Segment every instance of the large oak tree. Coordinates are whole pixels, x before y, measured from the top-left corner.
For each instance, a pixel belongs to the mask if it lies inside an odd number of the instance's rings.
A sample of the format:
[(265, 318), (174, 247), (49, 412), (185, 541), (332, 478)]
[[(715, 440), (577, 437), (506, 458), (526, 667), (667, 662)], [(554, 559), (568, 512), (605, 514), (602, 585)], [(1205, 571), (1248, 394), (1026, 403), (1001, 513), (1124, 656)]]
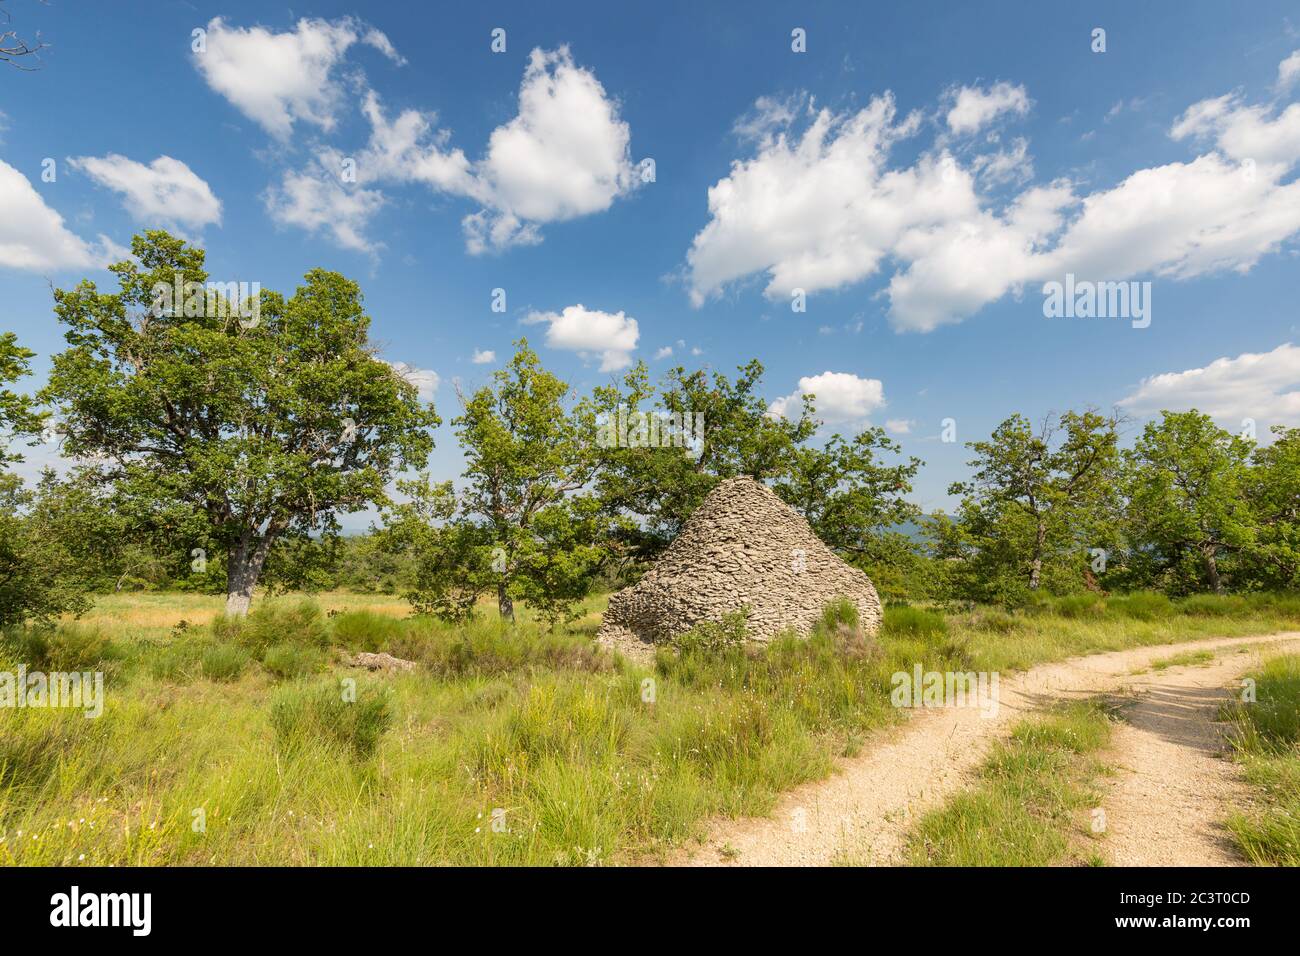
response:
[(201, 295), (196, 308), (159, 308), (156, 286), (208, 282), (204, 251), (159, 230), (133, 239), (133, 259), (112, 266), (120, 289), (106, 294), (89, 281), (55, 293), (55, 311), (66, 327), (67, 349), (54, 357), (50, 382), (42, 396), (59, 407), (65, 453), (100, 459), (104, 476), (144, 514), (171, 512), (179, 503), (203, 519), (209, 540), (227, 555), (227, 614), (244, 615), (271, 547), (282, 537), (337, 531), (337, 515), (386, 501), (385, 486), (397, 471), (424, 465), (433, 444), (429, 429), (440, 423), (431, 405), (420, 402), (416, 388), (376, 355), (358, 285), (336, 273), (314, 269), (290, 298), (263, 288), (255, 315), (217, 296)]

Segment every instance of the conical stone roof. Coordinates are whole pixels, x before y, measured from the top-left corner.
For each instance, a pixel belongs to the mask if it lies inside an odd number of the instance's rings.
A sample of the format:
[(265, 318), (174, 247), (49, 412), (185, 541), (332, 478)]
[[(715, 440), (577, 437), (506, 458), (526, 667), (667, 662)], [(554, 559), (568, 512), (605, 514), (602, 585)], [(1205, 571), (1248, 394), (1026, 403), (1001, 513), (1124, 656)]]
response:
[(703, 621), (719, 621), (725, 614), (749, 607), (748, 632), (751, 639), (766, 642), (785, 630), (806, 636), (829, 602), (843, 596), (857, 605), (862, 629), (872, 634), (879, 626), (882, 614), (878, 596), (868, 577), (839, 558), (817, 537), (805, 519), (766, 486), (747, 477), (724, 480), (703, 501), (662, 556), (637, 584), (612, 595), (597, 639), (600, 643), (643, 658), (654, 643), (668, 641)]

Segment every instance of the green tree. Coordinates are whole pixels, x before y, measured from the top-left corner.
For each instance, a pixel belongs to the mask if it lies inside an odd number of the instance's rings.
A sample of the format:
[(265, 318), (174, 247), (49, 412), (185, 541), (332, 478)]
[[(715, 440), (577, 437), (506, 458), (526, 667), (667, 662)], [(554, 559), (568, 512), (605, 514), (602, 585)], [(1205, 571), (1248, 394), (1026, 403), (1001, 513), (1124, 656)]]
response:
[[(254, 302), (238, 303), (208, 287), (204, 252), (159, 230), (133, 239), (133, 259), (112, 265), (120, 290), (102, 294), (91, 281), (55, 293), (55, 311), (66, 327), (67, 350), (56, 356), (44, 397), (61, 408), (67, 453), (107, 459), (106, 476), (126, 498), (162, 509), (187, 508), (202, 518), (209, 539), (226, 557), (227, 614), (245, 615), (271, 547), (283, 537), (337, 531), (336, 513), (355, 511), (385, 499), (385, 486), (395, 472), (424, 463), (433, 445), (428, 429), (440, 423), (431, 405), (420, 403), (415, 388), (375, 355), (359, 286), (336, 273), (313, 269), (290, 298), (265, 289)], [(165, 308), (158, 290), (177, 286), (186, 291)]]
[(1118, 418), (1088, 410), (1047, 417), (1037, 430), (1019, 413), (1002, 422), (987, 441), (967, 443), (977, 456), (968, 464), (976, 470), (970, 481), (953, 483), (948, 493), (964, 497), (957, 517), (963, 528), (957, 539), (974, 552), (973, 572), (996, 585), (1005, 600), (1018, 578), (1030, 592), (1043, 586), (1046, 563), (1057, 559), (1078, 570), (1089, 547), (1109, 536), (1110, 510), (1118, 464)]
[(1161, 421), (1149, 423), (1133, 448), (1125, 454), (1128, 509), (1127, 528), (1134, 548), (1149, 553), (1163, 569), (1172, 570), (1189, 560), (1197, 566), (1198, 576), (1216, 594), (1225, 591), (1221, 563), (1225, 556), (1250, 547), (1256, 538), (1256, 517), (1247, 493), (1249, 486), (1249, 463), (1253, 442), (1217, 427), (1209, 416), (1194, 410), (1179, 413), (1163, 411)]
[(803, 514), (819, 537), (837, 552), (876, 576), (889, 576), (915, 567), (917, 556), (914, 542), (898, 528), (920, 517), (920, 509), (906, 499), (922, 461), (914, 457), (891, 464), (882, 459), (882, 453), (898, 455), (902, 448), (886, 436), (882, 427), (865, 428), (850, 441), (835, 433), (821, 449), (807, 444), (791, 449), (783, 475), (774, 483), (774, 491)]
[(560, 532), (555, 523), (566, 513), (567, 498), (587, 486), (597, 470), (595, 419), (590, 407), (566, 407), (570, 387), (542, 367), (537, 354), (521, 339), (509, 364), (494, 374), (492, 384), (478, 389), (463, 402), (463, 411), (454, 421), (466, 459), (465, 485), (459, 496), (456, 521), (469, 522), (476, 530), (462, 529), (451, 543), (461, 548), (488, 548), (501, 618), (514, 620), (513, 600), (531, 589), (535, 598), (557, 599), (559, 595), (529, 580), (530, 573), (550, 567), (537, 556), (548, 536), (563, 539), (570, 531)]
[(1275, 436), (1273, 444), (1256, 448), (1249, 483), (1249, 498), (1254, 504), (1259, 523), (1256, 556), (1260, 569), (1260, 583), (1267, 587), (1283, 589), (1300, 588), (1300, 429), (1274, 425), (1272, 432)]
[(738, 368), (734, 381), (721, 372), (689, 371), (681, 366), (669, 370), (657, 388), (651, 384), (644, 363), (638, 363), (620, 382), (596, 388), (591, 407), (603, 423), (620, 414), (629, 419), (640, 412), (686, 416), (702, 425), (703, 436), (697, 447), (627, 447), (624, 443), (609, 444), (599, 450), (600, 468), (596, 482), (597, 493), (611, 519), (632, 516), (632, 521), (621, 522), (616, 545), (623, 558), (633, 561), (651, 561), (668, 545), (704, 498), (723, 479), (745, 475), (764, 482), (788, 473), (794, 448), (811, 437), (817, 429), (809, 399), (802, 403), (799, 416), (789, 419), (771, 416), (760, 392), (764, 371), (762, 364), (754, 360)]
[(34, 443), (42, 432), (45, 418), (33, 398), (8, 387), (29, 372), (32, 352), (18, 345), (15, 333), (0, 334), (0, 628), (33, 621), (46, 622), (64, 612), (84, 610), (86, 602), (73, 573), (74, 563), (59, 541), (33, 520), (31, 512), (37, 496), (25, 487), (20, 477), (6, 470), (10, 464), (22, 461), (22, 454), (10, 451), (11, 443), (22, 438)]

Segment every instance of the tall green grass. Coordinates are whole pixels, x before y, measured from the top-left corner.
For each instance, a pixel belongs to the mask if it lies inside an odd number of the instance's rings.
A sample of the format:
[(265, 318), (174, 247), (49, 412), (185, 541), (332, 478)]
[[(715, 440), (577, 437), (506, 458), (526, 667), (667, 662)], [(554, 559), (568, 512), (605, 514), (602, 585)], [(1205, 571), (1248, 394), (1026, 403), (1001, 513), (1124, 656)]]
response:
[[(762, 647), (708, 639), (659, 656), (651, 667), (636, 665), (599, 650), (591, 641), (600, 601), (571, 629), (551, 633), (524, 609), (519, 627), (505, 627), (485, 613), (461, 628), (326, 594), (315, 607), (293, 598), (259, 601), (249, 621), (207, 623), (215, 602), (205, 596), (113, 597), (84, 621), (44, 631), (0, 634), (0, 669), (60, 655), (109, 667), (104, 716), (88, 721), (77, 711), (24, 711), (20, 719), (0, 719), (0, 864), (586, 864), (642, 859), (694, 838), (707, 815), (768, 813), (782, 789), (829, 774), (837, 755), (854, 752), (874, 730), (900, 717), (888, 704), (891, 673), (912, 668), (1006, 670), (1087, 651), (1296, 627), (1300, 607), (1252, 597), (1238, 616), (1179, 614), (1145, 621), (1107, 609), (1099, 617), (977, 609), (949, 615), (932, 608), (889, 606), (879, 635), (863, 634), (850, 606), (831, 607), (808, 640), (783, 635)], [(416, 671), (372, 677), (343, 665), (345, 657), (366, 648), (416, 661)], [(355, 703), (337, 696), (345, 678), (359, 682)]]
[(1286, 655), (1269, 660), (1253, 676), (1255, 701), (1240, 700), (1225, 708), (1225, 716), (1234, 722), (1236, 756), (1243, 764), (1246, 780), (1258, 789), (1263, 807), (1252, 811), (1234, 813), (1227, 822), (1245, 856), (1254, 864), (1300, 866), (1300, 655)]

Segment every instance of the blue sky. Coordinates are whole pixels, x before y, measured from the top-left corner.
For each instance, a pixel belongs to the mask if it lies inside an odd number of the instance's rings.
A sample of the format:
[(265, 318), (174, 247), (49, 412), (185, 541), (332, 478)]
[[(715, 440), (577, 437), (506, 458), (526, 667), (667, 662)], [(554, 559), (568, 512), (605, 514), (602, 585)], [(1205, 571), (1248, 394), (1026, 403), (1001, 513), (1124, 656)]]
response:
[[(914, 498), (926, 508), (945, 507), (947, 484), (965, 475), (963, 442), (984, 436), (1007, 415), (1120, 404), (1140, 422), (1163, 407), (1203, 407), (1228, 426), (1300, 424), (1300, 275), (1296, 255), (1300, 221), (1300, 10), (1284, 2), (1253, 2), (1248, 16), (1229, 3), (945, 4), (479, 4), (462, 13), (431, 4), (131, 2), (128, 13), (93, 3), (10, 0), (13, 28), (51, 43), (37, 72), (0, 71), (1, 324), (38, 352), (37, 380), (62, 342), (48, 290), (86, 276), (109, 285), (101, 266), (140, 229), (165, 224), (206, 247), (211, 277), (289, 290), (307, 269), (322, 265), (360, 280), (384, 357), (413, 369), (447, 419), (456, 411), (453, 381), (484, 383), (522, 333), (580, 391), (606, 380), (629, 360), (726, 369), (759, 357), (771, 402), (814, 390), (833, 430), (886, 423), (907, 451), (926, 460)], [(1151, 325), (1138, 329), (1126, 318), (1045, 318), (1042, 285), (1069, 273), (1090, 281), (1151, 282)], [(459, 472), (454, 437), (444, 425), (431, 465), (441, 477)], [(942, 419), (955, 419), (958, 444), (939, 441)], [(57, 455), (49, 446), (29, 454), (31, 468)], [(506, 313), (490, 310), (495, 288), (506, 290)], [(505, 29), (505, 53), (491, 51), (493, 29)], [(791, 310), (794, 289), (806, 290), (806, 312)], [(792, 51), (793, 29), (806, 31), (806, 52)], [(1105, 29), (1105, 52), (1094, 52), (1093, 29)], [(205, 29), (203, 52), (191, 50), (194, 29)], [(41, 179), (45, 159), (55, 160), (55, 181)]]

